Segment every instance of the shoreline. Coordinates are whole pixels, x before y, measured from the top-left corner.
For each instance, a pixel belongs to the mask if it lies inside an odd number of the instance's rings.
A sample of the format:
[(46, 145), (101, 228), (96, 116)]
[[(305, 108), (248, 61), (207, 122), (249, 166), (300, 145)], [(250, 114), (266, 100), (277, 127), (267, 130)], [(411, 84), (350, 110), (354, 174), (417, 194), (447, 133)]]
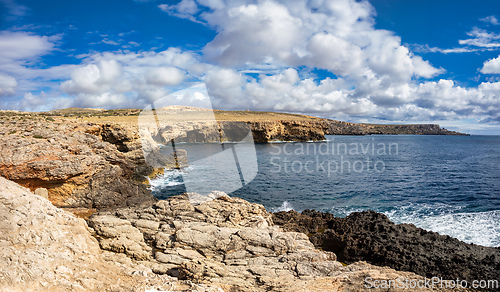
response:
[[(196, 203), (186, 199), (189, 194), (158, 201), (137, 178), (159, 171), (147, 165), (143, 156), (137, 134), (117, 125), (78, 122), (52, 121), (36, 117), (31, 119), (15, 119), (2, 122), (4, 132), (0, 140), (3, 151), (0, 161), (0, 175), (12, 181), (2, 179), (2, 183), (12, 189), (20, 188), (17, 183), (50, 200), (41, 205), (52, 210), (71, 210), (85, 218), (91, 228), (85, 236), (99, 243), (100, 250), (120, 254), (121, 258), (111, 257), (112, 262), (120, 261), (126, 266), (141, 264), (143, 270), (156, 276), (168, 275), (202, 284), (215, 284), (227, 287), (244, 287), (245, 291), (276, 290), (299, 286), (307, 290), (322, 281), (331, 290), (333, 283), (363, 291), (363, 278), (359, 275), (381, 275), (388, 280), (398, 276), (416, 278), (423, 277), (408, 271), (404, 266), (397, 266), (400, 271), (362, 263), (368, 258), (360, 257), (344, 268), (333, 251), (326, 250), (333, 240), (338, 240), (328, 227), (327, 215), (312, 211), (309, 221), (315, 222), (317, 228), (311, 232), (292, 231), (293, 220), (289, 219), (281, 225), (274, 222), (275, 215), (266, 211), (263, 206), (216, 192), (213, 200)], [(480, 274), (490, 275), (489, 267), (499, 261), (500, 257), (495, 254), (487, 264), (479, 259), (467, 260), (476, 267), (468, 274), (460, 274), (466, 279)], [(379, 243), (392, 239), (380, 230), (369, 230), (365, 234), (369, 244)], [(155, 153), (153, 158), (174, 164), (187, 163), (184, 156), (175, 158)], [(376, 213), (367, 212), (385, 227), (399, 229)], [(443, 246), (468, 247), (469, 245), (447, 238)], [(37, 197), (26, 189), (22, 189), (24, 201)], [(435, 259), (411, 254), (421, 264)], [(402, 252), (411, 244), (395, 240)], [(472, 257), (479, 257), (493, 249), (472, 248), (482, 252)], [(36, 208), (28, 213), (27, 218), (45, 210)], [(353, 251), (362, 253), (367, 250), (351, 244)], [(339, 249), (339, 260), (344, 258), (344, 252)], [(14, 192), (8, 200), (17, 200)], [(387, 259), (400, 258), (386, 254)], [(36, 232), (46, 232), (42, 224), (41, 228)], [(433, 238), (443, 238), (426, 232)], [(338, 218), (330, 222), (344, 222)], [(452, 248), (444, 254), (452, 255)], [(351, 242), (346, 236), (346, 246)], [(22, 228), (33, 228), (28, 224)], [(360, 220), (366, 223), (374, 220)]]

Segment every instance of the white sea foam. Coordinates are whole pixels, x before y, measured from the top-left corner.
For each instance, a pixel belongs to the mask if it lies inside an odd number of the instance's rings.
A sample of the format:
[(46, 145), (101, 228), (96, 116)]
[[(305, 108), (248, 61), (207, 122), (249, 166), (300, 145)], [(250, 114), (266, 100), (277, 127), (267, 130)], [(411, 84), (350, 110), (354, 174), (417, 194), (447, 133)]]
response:
[(284, 211), (287, 212), (295, 209), (293, 207), (288, 201), (284, 201), (281, 206), (275, 208), (271, 208), (270, 211), (271, 212), (273, 213), (276, 212)]
[(470, 213), (450, 212), (443, 212), (439, 207), (434, 210), (430, 211), (430, 206), (423, 205), (421, 209), (413, 208), (410, 210), (403, 208), (385, 213), (394, 223), (411, 223), (418, 227), (436, 232), (442, 235), (448, 235), (468, 243), (472, 243), (487, 246), (500, 246), (500, 210)]
[(159, 176), (154, 179), (149, 179), (150, 186), (152, 191), (157, 191), (167, 187), (170, 187), (183, 184), (182, 175), (184, 173), (183, 170), (165, 170), (164, 174)]
[[(445, 204), (411, 204), (399, 207), (390, 211), (382, 212), (392, 221), (397, 224), (402, 223), (410, 223), (425, 230), (437, 232), (442, 235), (448, 235), (468, 243), (472, 243), (485, 246), (491, 246), (495, 247), (500, 246), (500, 210), (481, 212), (463, 212), (461, 206), (452, 206)], [(354, 212), (360, 212), (367, 209), (352, 207), (336, 207), (329, 211), (340, 217), (347, 216)]]

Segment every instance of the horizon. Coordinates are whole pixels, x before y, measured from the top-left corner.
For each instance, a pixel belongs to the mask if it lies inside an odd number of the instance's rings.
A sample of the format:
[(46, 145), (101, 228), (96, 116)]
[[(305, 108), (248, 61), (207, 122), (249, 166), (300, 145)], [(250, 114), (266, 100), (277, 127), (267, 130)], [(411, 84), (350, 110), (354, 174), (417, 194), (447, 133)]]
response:
[(196, 0), (168, 1), (145, 0), (68, 2), (40, 2), (29, 0), (0, 0), (0, 96), (0, 109), (39, 112), (72, 107), (114, 109), (134, 108), (141, 109), (159, 99), (183, 89), (205, 84), (214, 110), (266, 111), (299, 114), (358, 123), (387, 124), (437, 124), (446, 129), (478, 135), (500, 135), (500, 16), (491, 13), (500, 7), (498, 1), (488, 0), (479, 2), (415, 0), (402, 1), (380, 0), (365, 1), (345, 0), (317, 1), (250, 1)]

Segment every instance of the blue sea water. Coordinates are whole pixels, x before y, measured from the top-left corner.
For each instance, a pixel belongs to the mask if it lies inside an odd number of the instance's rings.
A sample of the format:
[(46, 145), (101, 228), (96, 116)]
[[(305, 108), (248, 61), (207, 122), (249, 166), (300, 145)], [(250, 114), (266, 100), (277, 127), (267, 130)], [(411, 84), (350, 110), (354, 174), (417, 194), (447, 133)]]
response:
[[(240, 188), (231, 192), (230, 196), (236, 196), (252, 202), (263, 204), (268, 211), (315, 209), (332, 213), (338, 216), (346, 216), (352, 212), (366, 210), (374, 210), (385, 214), (395, 223), (412, 223), (419, 227), (455, 237), (466, 242), (489, 246), (500, 246), (500, 136), (448, 136), (379, 135), (375, 136), (327, 136), (327, 141), (311, 143), (282, 143), (246, 145), (249, 149), (255, 147), (258, 171), (254, 179)], [(227, 187), (228, 176), (224, 174), (217, 176), (212, 169), (196, 162), (221, 151), (221, 144), (179, 144), (178, 148), (187, 150), (191, 166), (184, 170), (170, 171), (152, 182), (154, 194), (161, 199), (187, 190), (205, 193)], [(238, 163), (241, 170), (250, 164), (254, 157), (244, 157), (240, 155)]]

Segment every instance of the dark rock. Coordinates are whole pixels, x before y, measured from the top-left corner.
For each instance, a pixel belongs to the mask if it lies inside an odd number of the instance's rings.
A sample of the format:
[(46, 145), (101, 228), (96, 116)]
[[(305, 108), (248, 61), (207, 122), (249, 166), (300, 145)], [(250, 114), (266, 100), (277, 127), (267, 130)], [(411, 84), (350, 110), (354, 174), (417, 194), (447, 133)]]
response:
[(300, 214), (294, 211), (273, 213), (273, 222), (288, 231), (298, 231), (309, 234), (311, 242), (318, 248), (334, 252), (339, 261), (349, 263), (360, 261), (364, 261), (381, 266), (388, 266), (397, 270), (410, 271), (423, 276), (432, 277), (442, 277), (446, 279), (464, 279), (468, 280), (487, 279), (500, 279), (500, 249), (465, 243), (453, 238), (424, 230), (411, 224), (396, 224), (392, 222), (383, 214), (372, 211), (356, 212), (345, 218), (337, 218), (328, 213), (307, 210)]
[(90, 207), (99, 209), (106, 208), (133, 206), (138, 206), (146, 204), (151, 204), (157, 200), (150, 192), (145, 185), (137, 183), (124, 177), (122, 169), (116, 166), (111, 166), (99, 172), (91, 177), (86, 187), (79, 189), (75, 191), (75, 202), (72, 206)]

